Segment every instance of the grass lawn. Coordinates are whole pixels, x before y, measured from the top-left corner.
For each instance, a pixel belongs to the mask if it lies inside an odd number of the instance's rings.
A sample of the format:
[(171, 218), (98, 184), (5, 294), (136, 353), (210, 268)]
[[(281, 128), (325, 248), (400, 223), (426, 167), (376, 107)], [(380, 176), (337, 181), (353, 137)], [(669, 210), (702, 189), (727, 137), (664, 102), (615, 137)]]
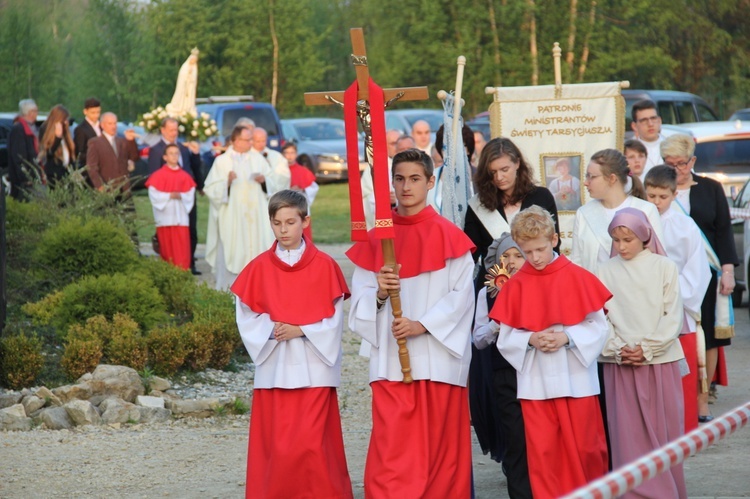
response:
[[(350, 228), (348, 187), (346, 183), (322, 184), (312, 207), (312, 218), (313, 236), (316, 243), (323, 243), (330, 244), (350, 242)], [(138, 234), (140, 242), (149, 242), (155, 231), (152, 210), (148, 198), (147, 192), (143, 190), (136, 193), (134, 197), (138, 221)], [(208, 217), (209, 201), (205, 196), (197, 195), (198, 209), (198, 243), (205, 243)]]

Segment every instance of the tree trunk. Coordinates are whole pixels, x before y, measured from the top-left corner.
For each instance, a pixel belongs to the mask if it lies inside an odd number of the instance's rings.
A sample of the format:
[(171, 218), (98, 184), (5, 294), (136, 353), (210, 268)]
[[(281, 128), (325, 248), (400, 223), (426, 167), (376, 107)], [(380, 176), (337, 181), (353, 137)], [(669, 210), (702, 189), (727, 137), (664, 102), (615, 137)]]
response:
[(539, 73), (538, 60), (538, 56), (536, 32), (535, 1), (536, 0), (527, 0), (529, 11), (530, 20), (529, 24), (530, 34), (530, 51), (532, 67), (532, 71), (531, 84), (535, 86), (538, 85)]
[(495, 12), (494, 5), (494, 0), (488, 0), (488, 14), (490, 22), (493, 44), (494, 54), (495, 76), (495, 86), (502, 86), (502, 81), (500, 68), (501, 60), (500, 44)]
[(273, 62), (272, 87), (271, 104), (275, 107), (277, 102), (279, 63), (279, 49), (278, 40), (275, 28), (273, 9), (273, 0), (269, 0), (269, 18), (270, 30), (273, 46)]
[(586, 69), (587, 62), (589, 54), (589, 43), (591, 35), (594, 30), (596, 14), (596, 1), (592, 1), (589, 19), (589, 30), (585, 38), (582, 55), (581, 58), (581, 62), (579, 67), (578, 82), (583, 82)]
[(571, 0), (570, 5), (570, 19), (568, 43), (568, 51), (566, 57), (566, 61), (568, 68), (568, 82), (572, 79), (574, 68), (574, 52), (576, 32), (577, 8), (577, 0)]

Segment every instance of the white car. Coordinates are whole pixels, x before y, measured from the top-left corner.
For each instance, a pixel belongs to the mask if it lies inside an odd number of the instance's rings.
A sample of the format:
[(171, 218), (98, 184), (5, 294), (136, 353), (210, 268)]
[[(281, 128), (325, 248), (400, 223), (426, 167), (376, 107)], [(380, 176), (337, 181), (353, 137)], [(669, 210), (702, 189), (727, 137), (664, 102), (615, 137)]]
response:
[(694, 168), (696, 174), (714, 179), (722, 184), (728, 198), (734, 199), (750, 177), (750, 121), (719, 122), (705, 122), (676, 125), (663, 125), (663, 135), (671, 135), (677, 133), (685, 133), (692, 136), (696, 143), (695, 155), (697, 159)]

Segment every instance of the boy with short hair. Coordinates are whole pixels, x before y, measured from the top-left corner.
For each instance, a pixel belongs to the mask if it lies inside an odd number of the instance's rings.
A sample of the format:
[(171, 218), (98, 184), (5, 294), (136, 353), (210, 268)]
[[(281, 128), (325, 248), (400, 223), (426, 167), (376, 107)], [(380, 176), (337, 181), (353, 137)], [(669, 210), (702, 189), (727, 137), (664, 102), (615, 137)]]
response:
[(632, 139), (624, 142), (624, 154), (628, 162), (632, 174), (637, 175), (642, 182), (645, 174), (644, 171), (648, 157), (648, 152), (643, 143), (640, 140)]
[(343, 329), (343, 301), (350, 295), (340, 268), (332, 258), (319, 250), (302, 235), (309, 222), (306, 197), (301, 192), (283, 190), (273, 195), (268, 204), (268, 211), (276, 241), (271, 248), (251, 261), (239, 275), (230, 290), (237, 296), (236, 307), (237, 323), (243, 342), (256, 367), (249, 436), (246, 489), (246, 497), (352, 497), (352, 490), (345, 457), (336, 389), (340, 385), (342, 351), (341, 340)]
[[(414, 149), (398, 153), (393, 159), (392, 175), (398, 206), (393, 212), (395, 255), (399, 264), (396, 269), (384, 266), (380, 240), (370, 231), (368, 241), (357, 243), (346, 253), (355, 266), (352, 282), (352, 303), (349, 318), (350, 329), (372, 345), (370, 357), (370, 384), (372, 391), (373, 426), (365, 471), (365, 493), (368, 498), (412, 497), (439, 497), (468, 498), (471, 494), (471, 444), (467, 384), (471, 353), (471, 327), (474, 305), (472, 243), (462, 231), (426, 204), (427, 192), (434, 184), (432, 159), (424, 152)], [(403, 384), (399, 361), (397, 339), (407, 338), (413, 384)], [(394, 319), (388, 295), (389, 290), (401, 290), (402, 317)]]
[(189, 214), (194, 204), (196, 183), (189, 174), (184, 171), (179, 164), (180, 151), (176, 144), (170, 144), (165, 149), (163, 157), (165, 164), (151, 175), (145, 184), (148, 189), (149, 197), (152, 205), (156, 228), (156, 233), (159, 243), (159, 252), (162, 259), (184, 269), (190, 269), (192, 257), (189, 228)]
[(511, 235), (526, 256), (526, 264), (503, 286), (488, 317), (501, 324), (496, 348), (517, 371), (518, 391), (525, 427), (529, 474), (533, 496), (538, 499), (560, 497), (605, 474), (608, 467), (606, 439), (597, 395), (600, 391), (596, 361), (604, 344), (608, 330), (603, 308), (612, 295), (594, 275), (552, 251), (559, 241), (551, 215), (539, 206), (532, 206), (517, 214), (511, 225)]
[[(683, 328), (679, 337), (689, 369), (688, 375), (682, 377), (685, 424), (684, 428), (686, 433), (698, 427), (699, 411), (698, 385), (699, 381), (698, 372), (701, 368), (705, 370), (705, 353), (701, 366), (698, 357), (698, 344), (697, 325), (701, 317), (701, 306), (710, 282), (711, 274), (702, 234), (693, 219), (674, 206), (677, 195), (676, 169), (660, 164), (649, 171), (644, 182), (648, 201), (655, 204), (660, 214), (663, 227), (663, 243), (668, 257), (678, 265), (680, 290), (684, 311)], [(708, 413), (707, 401), (704, 402), (703, 410)]]
[[(297, 162), (297, 146), (293, 142), (289, 142), (282, 147), (282, 153), (288, 162), (291, 175), (290, 184), (290, 189), (304, 193), (307, 199), (309, 210), (311, 208), (319, 189), (314, 173)], [(304, 231), (305, 236), (312, 242), (312, 233), (311, 222)]]

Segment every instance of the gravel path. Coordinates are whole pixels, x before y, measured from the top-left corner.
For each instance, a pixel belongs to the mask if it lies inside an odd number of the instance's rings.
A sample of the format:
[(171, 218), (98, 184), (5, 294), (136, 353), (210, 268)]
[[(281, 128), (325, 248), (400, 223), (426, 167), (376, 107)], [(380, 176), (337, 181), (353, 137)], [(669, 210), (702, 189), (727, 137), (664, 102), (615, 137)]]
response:
[[(119, 428), (87, 426), (70, 430), (53, 431), (38, 429), (28, 432), (0, 433), (0, 498), (70, 498), (89, 497), (144, 498), (168, 497), (187, 498), (240, 498), (244, 495), (248, 415), (182, 420), (144, 425), (123, 425)], [(355, 497), (362, 498), (364, 466), (371, 426), (367, 360), (358, 356), (359, 342), (352, 333), (345, 331), (342, 384), (338, 392), (346, 451)], [(750, 427), (728, 440), (689, 460), (686, 467), (690, 497), (750, 497), (750, 477), (747, 457), (750, 452)], [(750, 336), (746, 310), (738, 314), (738, 336), (728, 354), (732, 387), (720, 390), (720, 398), (712, 410), (718, 415), (750, 399), (750, 388), (744, 380), (750, 379)], [(197, 379), (172, 379), (185, 397), (233, 394), (248, 396), (251, 392), (252, 367), (248, 365), (237, 373), (210, 371)], [(504, 478), (497, 463), (482, 455), (475, 440), (473, 468), (477, 498), (507, 498)], [(341, 265), (348, 278), (353, 270), (343, 255), (344, 246), (323, 246)]]

